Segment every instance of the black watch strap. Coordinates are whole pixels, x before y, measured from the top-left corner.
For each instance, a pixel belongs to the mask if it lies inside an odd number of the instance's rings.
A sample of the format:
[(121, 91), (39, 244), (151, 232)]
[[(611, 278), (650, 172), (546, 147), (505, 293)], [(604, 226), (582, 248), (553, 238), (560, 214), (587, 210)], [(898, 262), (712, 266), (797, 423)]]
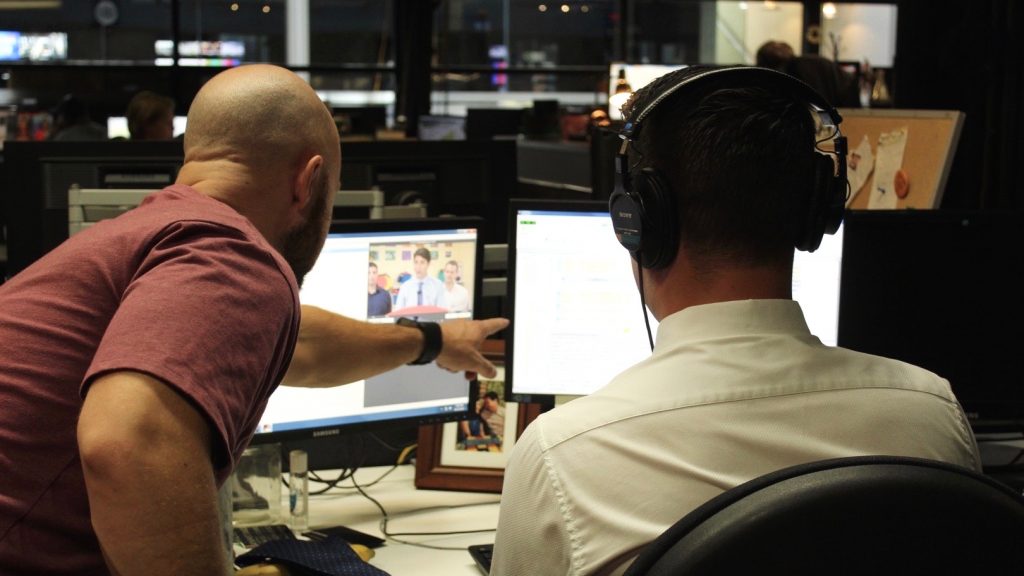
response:
[(398, 319), (397, 324), (404, 326), (415, 327), (419, 329), (423, 335), (423, 347), (419, 357), (408, 364), (412, 365), (421, 365), (428, 364), (434, 361), (440, 353), (443, 345), (441, 328), (439, 324), (434, 322), (420, 322), (407, 318), (402, 317)]

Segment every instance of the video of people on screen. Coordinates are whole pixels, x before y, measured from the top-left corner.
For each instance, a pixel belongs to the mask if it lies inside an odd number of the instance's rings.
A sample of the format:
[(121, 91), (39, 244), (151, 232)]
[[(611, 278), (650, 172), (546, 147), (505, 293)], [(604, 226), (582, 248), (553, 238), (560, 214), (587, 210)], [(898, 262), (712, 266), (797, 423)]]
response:
[(441, 242), (428, 244), (391, 243), (370, 245), (367, 284), (367, 318), (392, 317), (404, 316), (431, 319), (430, 317), (449, 318), (455, 313), (464, 313), (468, 318), (472, 311), (474, 277), (473, 242)]

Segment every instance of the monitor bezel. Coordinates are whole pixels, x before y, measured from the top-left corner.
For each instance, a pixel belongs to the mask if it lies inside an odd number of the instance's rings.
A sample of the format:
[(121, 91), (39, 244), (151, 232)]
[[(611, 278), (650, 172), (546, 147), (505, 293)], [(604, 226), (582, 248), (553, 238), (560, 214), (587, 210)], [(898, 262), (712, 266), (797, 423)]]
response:
[[(378, 419), (317, 426), (306, 428), (265, 432), (255, 431), (250, 444), (277, 443), (308, 439), (328, 439), (334, 437), (344, 437), (353, 433), (412, 425), (431, 425), (461, 420), (468, 417), (470, 408), (475, 402), (479, 386), (476, 379), (466, 380), (467, 392), (466, 410), (430, 414)], [(347, 233), (376, 233), (435, 230), (439, 231), (466, 228), (477, 228), (477, 245), (472, 297), (474, 315), (480, 308), (483, 262), (483, 235), (484, 219), (477, 217), (428, 217), (411, 219), (392, 219), (332, 220), (328, 234)]]
[(586, 213), (608, 211), (608, 202), (596, 200), (573, 200), (513, 198), (509, 201), (508, 224), (508, 242), (506, 304), (510, 324), (505, 330), (505, 357), (504, 370), (506, 383), (505, 392), (505, 401), (524, 403), (537, 403), (543, 406), (554, 405), (555, 395), (547, 394), (519, 393), (515, 391), (514, 366), (516, 258), (517, 215), (520, 210), (535, 210), (562, 211)]
[[(1018, 257), (1024, 240), (1017, 233), (1019, 214), (1009, 211), (983, 210), (851, 210), (845, 220), (843, 272), (844, 286), (841, 292), (838, 346), (893, 358), (927, 369), (948, 380), (975, 433), (1024, 431), (1024, 387), (998, 383), (986, 385), (958, 377), (1013, 373), (1012, 344), (1006, 354), (995, 354), (998, 366), (978, 362), (984, 356), (972, 354), (971, 346), (988, 350), (984, 337), (947, 333), (933, 328), (940, 323), (947, 330), (969, 317), (980, 324), (974, 326), (976, 333), (1007, 343), (1006, 329), (1020, 324), (1021, 308), (997, 295), (1008, 286), (988, 271), (998, 267), (985, 264), (992, 261), (1009, 263)], [(893, 309), (905, 315), (911, 310), (923, 308), (922, 302), (937, 303), (929, 309), (933, 329), (912, 333), (907, 323), (898, 324), (884, 313)], [(957, 234), (957, 254), (921, 254), (921, 250), (936, 250), (953, 234)], [(958, 257), (982, 272), (972, 275), (972, 269), (954, 269)], [(1016, 244), (1000, 245), (992, 238), (1015, 238)], [(943, 276), (965, 278), (957, 284), (942, 283)], [(970, 311), (951, 312), (948, 305), (968, 306)], [(881, 307), (879, 299), (883, 293), (895, 299)], [(963, 359), (951, 369), (942, 365), (958, 357)], [(909, 285), (899, 283), (903, 279), (914, 281)], [(969, 285), (966, 292), (955, 287)], [(869, 262), (871, 269), (860, 267)], [(1001, 278), (1013, 276), (1008, 271)], [(916, 269), (922, 276), (912, 274)]]

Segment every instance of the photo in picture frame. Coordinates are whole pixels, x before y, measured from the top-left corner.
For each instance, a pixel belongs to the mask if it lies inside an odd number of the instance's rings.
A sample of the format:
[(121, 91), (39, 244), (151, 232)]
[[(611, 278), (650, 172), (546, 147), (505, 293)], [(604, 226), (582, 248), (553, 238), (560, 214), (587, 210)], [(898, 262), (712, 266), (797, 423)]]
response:
[(516, 439), (530, 422), (540, 414), (540, 405), (505, 402), (503, 369), (495, 358), (491, 358), (499, 368), (495, 378), (478, 380), (480, 389), (471, 411), (478, 415), (465, 420), (436, 425), (421, 426), (419, 430), (415, 484), (417, 488), (494, 492), (500, 492), (507, 459)]

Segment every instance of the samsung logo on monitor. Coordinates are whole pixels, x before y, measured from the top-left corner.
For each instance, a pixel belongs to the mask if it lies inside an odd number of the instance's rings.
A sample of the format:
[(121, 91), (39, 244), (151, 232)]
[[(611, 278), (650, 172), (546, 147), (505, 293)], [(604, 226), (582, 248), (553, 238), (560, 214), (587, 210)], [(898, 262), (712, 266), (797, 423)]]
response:
[(330, 436), (335, 436), (340, 434), (339, 430), (335, 428), (335, 429), (322, 430), (313, 432), (313, 437), (316, 438)]

